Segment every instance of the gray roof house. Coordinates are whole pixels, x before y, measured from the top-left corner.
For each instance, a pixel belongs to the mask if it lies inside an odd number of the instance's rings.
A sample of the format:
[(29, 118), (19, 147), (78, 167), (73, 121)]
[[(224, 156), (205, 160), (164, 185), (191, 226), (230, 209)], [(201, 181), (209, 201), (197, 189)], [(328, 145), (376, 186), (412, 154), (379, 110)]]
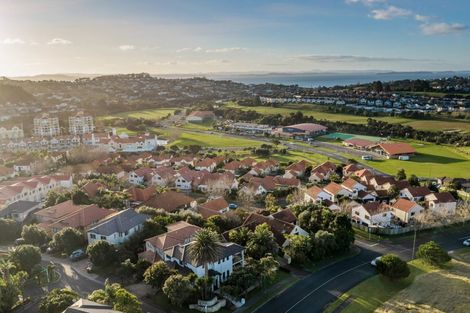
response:
[(62, 312), (63, 313), (123, 313), (120, 311), (113, 310), (111, 306), (103, 304), (101, 304), (91, 301), (84, 299), (80, 299)]
[(19, 200), (12, 203), (6, 207), (0, 210), (0, 217), (10, 218), (15, 220), (19, 222), (23, 222), (28, 216), (32, 212), (42, 207), (40, 202), (21, 200)]
[(146, 215), (137, 213), (132, 209), (126, 209), (111, 215), (102, 220), (95, 226), (91, 228), (87, 231), (87, 235), (89, 244), (99, 240), (105, 240), (111, 244), (116, 245), (123, 243), (125, 241), (135, 233), (139, 231), (143, 228), (143, 224), (149, 217)]

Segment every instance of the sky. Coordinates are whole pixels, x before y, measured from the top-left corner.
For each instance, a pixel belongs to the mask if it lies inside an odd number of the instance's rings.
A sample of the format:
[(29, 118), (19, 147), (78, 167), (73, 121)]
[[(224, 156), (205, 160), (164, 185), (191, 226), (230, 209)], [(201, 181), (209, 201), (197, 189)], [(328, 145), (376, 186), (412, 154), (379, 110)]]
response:
[(154, 74), (234, 72), (300, 72), (369, 70), (420, 71), (470, 70), (470, 0), (309, 0), (272, 1), (262, 0), (126, 0), (0, 0), (0, 75), (13, 76), (59, 73), (76, 73), (101, 74), (146, 72)]

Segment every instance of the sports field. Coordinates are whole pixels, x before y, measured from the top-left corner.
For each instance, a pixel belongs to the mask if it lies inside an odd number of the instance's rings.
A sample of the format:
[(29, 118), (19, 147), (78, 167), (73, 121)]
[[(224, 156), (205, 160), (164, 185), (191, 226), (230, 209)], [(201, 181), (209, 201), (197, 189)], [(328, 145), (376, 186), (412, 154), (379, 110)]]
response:
[(198, 145), (206, 147), (223, 148), (230, 148), (239, 147), (243, 148), (248, 147), (257, 147), (264, 143), (263, 142), (254, 140), (239, 138), (228, 137), (215, 134), (209, 134), (195, 133), (187, 131), (183, 131), (178, 135), (180, 136), (169, 145), (176, 145), (180, 147), (192, 145)]
[[(331, 113), (322, 111), (323, 107), (319, 105), (307, 104), (287, 104), (282, 107), (276, 107), (262, 106), (248, 107), (240, 106), (232, 102), (228, 104), (229, 107), (238, 108), (244, 110), (253, 110), (263, 114), (277, 114), (286, 115), (300, 111), (305, 115), (310, 115), (319, 120), (325, 119), (326, 120), (337, 121), (362, 124), (367, 122), (368, 117), (354, 115), (335, 113)], [(470, 132), (470, 120), (453, 120), (449, 119), (435, 120), (419, 120), (401, 117), (380, 116), (378, 117), (371, 117), (377, 120), (384, 121), (391, 123), (406, 125), (421, 130), (428, 130), (455, 131)]]
[(344, 140), (348, 140), (353, 138), (358, 139), (362, 139), (377, 142), (384, 140), (385, 138), (378, 137), (374, 136), (367, 136), (351, 134), (344, 133), (340, 133), (334, 132), (336, 133), (329, 133), (329, 134), (318, 137), (320, 139), (325, 138), (323, 139), (335, 140), (339, 139)]
[(161, 108), (157, 109), (139, 110), (119, 113), (101, 116), (97, 119), (102, 120), (106, 120), (131, 117), (129, 118), (139, 118), (151, 120), (157, 120), (161, 119), (165, 117), (169, 114), (173, 114), (176, 109), (170, 109), (166, 108), (162, 109)]

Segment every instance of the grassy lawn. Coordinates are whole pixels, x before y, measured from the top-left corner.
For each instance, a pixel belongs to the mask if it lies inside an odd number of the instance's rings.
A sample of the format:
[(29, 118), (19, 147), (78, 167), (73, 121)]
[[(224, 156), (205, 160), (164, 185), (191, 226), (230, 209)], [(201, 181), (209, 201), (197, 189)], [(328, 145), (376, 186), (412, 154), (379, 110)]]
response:
[(416, 149), (418, 153), (408, 161), (403, 161), (395, 159), (383, 160), (361, 161), (368, 165), (390, 174), (395, 174), (401, 167), (409, 174), (414, 174), (421, 177), (438, 177), (442, 176), (453, 177), (470, 177), (470, 156), (463, 153), (454, 147), (429, 143), (414, 141), (409, 141)]
[(194, 145), (207, 146), (215, 148), (242, 147), (240, 148), (249, 147), (255, 147), (259, 146), (264, 143), (262, 142), (248, 139), (228, 137), (215, 134), (207, 134), (187, 132), (182, 132), (179, 136), (179, 138), (172, 142), (171, 145), (177, 145), (181, 147), (190, 145)]
[(213, 124), (212, 122), (208, 122), (206, 123), (186, 123), (181, 126), (180, 127), (180, 128), (190, 130), (201, 130), (203, 131), (208, 130), (212, 130), (213, 128)]
[(258, 308), (275, 296), (288, 288), (298, 281), (298, 279), (292, 275), (283, 271), (278, 271), (277, 276), (273, 283), (263, 289), (256, 289), (247, 295), (246, 304), (243, 311), (245, 313), (254, 312)]
[[(240, 106), (232, 102), (228, 104), (229, 107), (238, 108), (244, 110), (254, 110), (262, 114), (276, 114), (287, 115), (294, 112), (300, 111), (305, 115), (310, 115), (319, 120), (326, 119), (324, 120), (339, 121), (353, 123), (362, 124), (367, 122), (368, 117), (346, 114), (324, 112), (325, 106), (310, 104), (286, 104), (282, 107), (274, 107), (262, 106), (248, 107)], [(470, 121), (448, 119), (444, 117), (440, 120), (419, 120), (401, 117), (382, 116), (372, 117), (372, 119), (410, 126), (422, 130), (458, 130), (468, 132), (470, 132)]]
[(124, 112), (120, 113), (101, 116), (97, 119), (101, 120), (105, 120), (123, 118), (131, 117), (132, 118), (140, 118), (150, 120), (157, 120), (165, 117), (169, 114), (173, 114), (176, 109), (162, 108), (154, 109), (140, 110)]
[(330, 313), (332, 312), (345, 301), (349, 298), (353, 300), (341, 311), (344, 313), (364, 313), (373, 312), (385, 302), (394, 296), (402, 290), (413, 284), (413, 280), (420, 275), (434, 271), (435, 269), (418, 260), (413, 260), (407, 264), (409, 264), (411, 272), (410, 276), (401, 281), (395, 282), (391, 282), (380, 275), (376, 275), (366, 280), (353, 288), (344, 294), (337, 300), (327, 307), (326, 312)]
[(403, 290), (394, 297), (390, 299), (382, 306), (375, 311), (378, 313), (394, 312), (398, 313), (413, 312), (419, 313), (436, 312), (453, 312), (460, 313), (469, 312), (470, 304), (470, 249), (463, 249), (455, 252), (451, 255), (455, 258), (442, 269), (434, 271), (418, 276), (410, 286)]

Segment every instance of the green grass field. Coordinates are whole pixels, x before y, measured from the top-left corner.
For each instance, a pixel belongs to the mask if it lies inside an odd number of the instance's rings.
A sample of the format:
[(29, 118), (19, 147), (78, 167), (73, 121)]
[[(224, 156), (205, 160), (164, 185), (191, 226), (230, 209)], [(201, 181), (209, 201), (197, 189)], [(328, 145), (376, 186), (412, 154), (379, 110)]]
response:
[[(253, 110), (262, 114), (276, 114), (287, 115), (294, 112), (300, 111), (305, 115), (310, 115), (319, 120), (325, 119), (326, 120), (346, 122), (359, 124), (367, 122), (368, 117), (345, 114), (340, 114), (325, 112), (321, 111), (325, 108), (319, 105), (307, 104), (287, 104), (283, 107), (272, 107), (264, 106), (248, 107), (240, 106), (232, 102), (227, 104), (229, 107), (238, 108), (244, 110)], [(379, 116), (372, 118), (382, 121), (410, 126), (420, 130), (440, 130), (444, 131), (449, 130), (453, 130), (466, 132), (470, 132), (470, 121), (444, 119), (442, 120), (419, 120), (401, 117)]]
[(329, 305), (325, 311), (325, 313), (331, 313), (342, 304), (346, 301), (352, 301), (340, 312), (345, 313), (368, 313), (373, 312), (385, 302), (402, 290), (411, 285), (417, 276), (433, 271), (433, 268), (418, 260), (413, 260), (407, 264), (409, 264), (411, 272), (410, 276), (400, 281), (393, 282), (379, 275), (374, 276), (366, 280), (345, 293), (336, 301)]
[(211, 134), (193, 133), (184, 131), (180, 133), (179, 138), (173, 141), (170, 145), (177, 145), (181, 147), (185, 146), (194, 145), (198, 145), (207, 147), (220, 148), (226, 148), (239, 147), (243, 148), (248, 147), (256, 147), (260, 146), (264, 142), (247, 139), (228, 137), (215, 134)]
[(139, 118), (151, 120), (158, 120), (165, 117), (169, 114), (173, 114), (175, 110), (175, 109), (160, 108), (158, 109), (138, 110), (119, 113), (101, 116), (97, 119), (102, 120), (107, 120), (114, 119), (131, 117), (132, 118)]
[(466, 178), (470, 177), (470, 156), (463, 153), (455, 147), (415, 141), (408, 142), (415, 147), (418, 153), (407, 161), (403, 161), (395, 159), (384, 160), (360, 161), (366, 164), (388, 173), (395, 174), (399, 169), (403, 168), (409, 174), (414, 174), (421, 177), (462, 177)]

